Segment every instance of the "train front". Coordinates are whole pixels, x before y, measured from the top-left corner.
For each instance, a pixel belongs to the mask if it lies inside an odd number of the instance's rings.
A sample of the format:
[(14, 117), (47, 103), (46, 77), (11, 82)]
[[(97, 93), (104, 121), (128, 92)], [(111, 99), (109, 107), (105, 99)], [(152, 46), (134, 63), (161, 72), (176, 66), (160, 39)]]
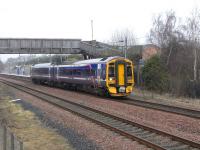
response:
[(126, 96), (130, 95), (133, 89), (134, 81), (133, 66), (132, 61), (129, 60), (124, 58), (117, 58), (108, 62), (106, 66), (107, 66), (106, 84), (107, 84), (108, 91), (111, 96)]

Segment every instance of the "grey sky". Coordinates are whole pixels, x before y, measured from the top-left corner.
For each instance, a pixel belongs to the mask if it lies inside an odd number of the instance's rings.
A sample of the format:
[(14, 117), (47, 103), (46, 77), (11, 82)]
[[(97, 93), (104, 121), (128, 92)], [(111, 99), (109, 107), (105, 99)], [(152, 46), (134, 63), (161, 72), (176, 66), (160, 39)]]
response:
[[(200, 7), (200, 0), (127, 0), (0, 0), (0, 17), (1, 21), (0, 28), (0, 37), (10, 37), (42, 38), (78, 38), (84, 40), (91, 40), (91, 21), (93, 18), (94, 24), (94, 39), (101, 41), (108, 41), (114, 31), (127, 28), (135, 33), (136, 37), (138, 37), (141, 44), (146, 40), (140, 37), (145, 37), (151, 26), (151, 21), (153, 16), (161, 12), (164, 12), (171, 9), (176, 11), (177, 16), (182, 17), (188, 16), (194, 7)], [(2, 60), (8, 57), (3, 55), (1, 55)]]

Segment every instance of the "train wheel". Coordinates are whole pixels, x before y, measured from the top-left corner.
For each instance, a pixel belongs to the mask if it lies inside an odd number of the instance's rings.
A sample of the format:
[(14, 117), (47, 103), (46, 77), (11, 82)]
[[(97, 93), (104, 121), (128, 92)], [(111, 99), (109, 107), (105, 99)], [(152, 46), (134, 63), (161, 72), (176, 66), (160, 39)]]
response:
[(52, 87), (54, 86), (54, 82), (53, 81), (49, 81), (48, 84), (51, 88)]
[(109, 97), (110, 95), (106, 89), (102, 88), (97, 90), (98, 91), (97, 94), (98, 96)]
[(105, 97), (110, 97), (110, 95), (107, 89), (104, 89), (105, 95)]

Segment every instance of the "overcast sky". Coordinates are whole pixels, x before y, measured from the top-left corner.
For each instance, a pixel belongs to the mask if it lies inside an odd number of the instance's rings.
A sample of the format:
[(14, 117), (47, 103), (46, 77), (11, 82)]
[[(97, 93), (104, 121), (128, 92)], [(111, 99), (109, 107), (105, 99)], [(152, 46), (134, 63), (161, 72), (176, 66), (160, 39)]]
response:
[[(184, 17), (189, 15), (192, 9), (196, 7), (200, 8), (200, 0), (0, 0), (0, 38), (37, 38), (76, 38), (84, 40), (91, 40), (91, 20), (93, 20), (94, 32), (94, 39), (101, 41), (109, 41), (113, 32), (117, 30), (122, 30), (127, 28), (135, 33), (136, 36), (141, 44), (145, 41), (145, 37), (149, 31), (152, 24), (152, 17), (157, 14), (170, 10), (174, 10), (179, 17)], [(4, 54), (1, 58), (7, 58)]]

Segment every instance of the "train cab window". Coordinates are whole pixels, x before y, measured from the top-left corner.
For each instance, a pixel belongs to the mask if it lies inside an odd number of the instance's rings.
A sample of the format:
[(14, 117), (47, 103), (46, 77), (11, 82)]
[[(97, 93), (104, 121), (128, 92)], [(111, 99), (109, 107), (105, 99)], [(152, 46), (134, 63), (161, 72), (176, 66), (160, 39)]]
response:
[(131, 66), (127, 66), (127, 75), (128, 77), (132, 77), (132, 70)]
[(108, 76), (110, 77), (114, 77), (115, 76), (114, 67), (115, 66), (109, 66)]

